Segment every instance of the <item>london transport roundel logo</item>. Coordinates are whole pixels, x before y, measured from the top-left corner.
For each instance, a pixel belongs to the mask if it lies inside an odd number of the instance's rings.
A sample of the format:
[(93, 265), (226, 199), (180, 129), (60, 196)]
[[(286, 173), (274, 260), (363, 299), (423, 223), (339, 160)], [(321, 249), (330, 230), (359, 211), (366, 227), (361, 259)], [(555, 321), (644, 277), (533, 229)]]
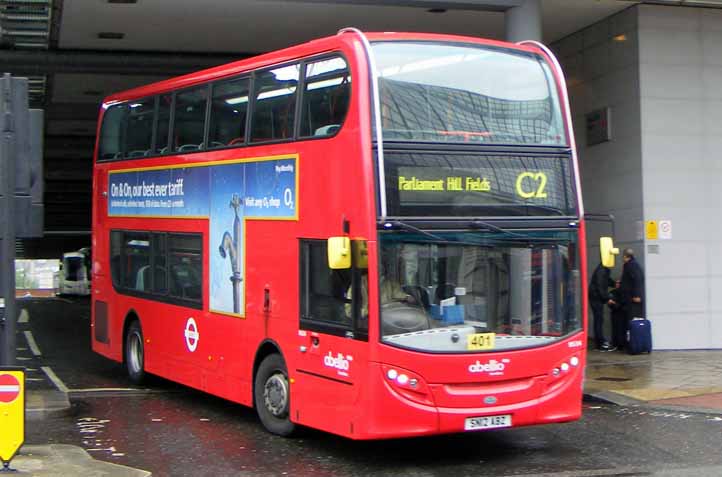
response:
[(5, 403), (11, 403), (17, 399), (20, 393), (20, 384), (17, 378), (10, 374), (0, 374), (0, 402)]
[(197, 347), (199, 339), (199, 334), (197, 325), (193, 317), (189, 317), (187, 321), (184, 334), (187, 347), (189, 351), (194, 352)]

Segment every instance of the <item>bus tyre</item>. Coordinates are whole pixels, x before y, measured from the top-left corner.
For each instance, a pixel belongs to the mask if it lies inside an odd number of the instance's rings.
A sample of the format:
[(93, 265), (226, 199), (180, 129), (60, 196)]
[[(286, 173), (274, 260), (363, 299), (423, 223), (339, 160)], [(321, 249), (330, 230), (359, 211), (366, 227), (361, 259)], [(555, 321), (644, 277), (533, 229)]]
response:
[(125, 361), (129, 379), (135, 384), (141, 384), (145, 378), (144, 363), (144, 344), (142, 330), (138, 320), (131, 322), (127, 330), (125, 340)]
[(268, 431), (274, 434), (286, 437), (293, 434), (296, 426), (290, 420), (290, 386), (285, 362), (279, 354), (271, 354), (263, 359), (257, 371), (254, 384), (254, 397), (256, 409), (261, 422)]

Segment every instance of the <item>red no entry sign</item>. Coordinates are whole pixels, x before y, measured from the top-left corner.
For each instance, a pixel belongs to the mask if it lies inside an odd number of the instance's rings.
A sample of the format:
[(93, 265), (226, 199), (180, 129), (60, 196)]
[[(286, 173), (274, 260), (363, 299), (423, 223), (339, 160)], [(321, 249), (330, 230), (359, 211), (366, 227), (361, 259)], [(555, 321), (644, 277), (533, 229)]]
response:
[(16, 377), (10, 374), (0, 374), (0, 402), (5, 403), (10, 403), (17, 399), (20, 393), (20, 383)]

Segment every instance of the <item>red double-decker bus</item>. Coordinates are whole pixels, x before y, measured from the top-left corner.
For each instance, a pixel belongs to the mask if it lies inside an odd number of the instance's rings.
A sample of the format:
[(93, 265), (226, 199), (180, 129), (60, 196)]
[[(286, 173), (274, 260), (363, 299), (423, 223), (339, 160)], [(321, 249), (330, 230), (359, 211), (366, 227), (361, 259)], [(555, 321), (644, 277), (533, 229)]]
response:
[(585, 349), (585, 236), (575, 148), (563, 76), (553, 55), (539, 43), (515, 44), (454, 36), (410, 33), (368, 33), (348, 28), (328, 38), (108, 96), (100, 114), (93, 180), (92, 346), (96, 352), (125, 364), (132, 380), (139, 383), (148, 372), (257, 409), (262, 424), (273, 433), (289, 436), (299, 424), (356, 439), (392, 438), (570, 421), (580, 417)]

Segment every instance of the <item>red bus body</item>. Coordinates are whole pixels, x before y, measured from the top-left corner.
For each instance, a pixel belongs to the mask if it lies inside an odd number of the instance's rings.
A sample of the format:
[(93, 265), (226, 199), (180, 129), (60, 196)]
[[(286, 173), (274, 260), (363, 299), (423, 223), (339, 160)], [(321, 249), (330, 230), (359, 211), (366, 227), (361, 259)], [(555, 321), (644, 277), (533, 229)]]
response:
[[(254, 378), (263, 358), (277, 352), (286, 364), (290, 394), (289, 421), (355, 439), (376, 439), (462, 432), (469, 417), (509, 415), (512, 427), (570, 421), (580, 418), (586, 343), (586, 294), (578, 291), (577, 328), (546, 345), (518, 349), (455, 353), (427, 352), (383, 341), (379, 315), (379, 200), (373, 124), (373, 86), (367, 53), (360, 35), (348, 31), (339, 35), (124, 92), (105, 99), (97, 131), (100, 139), (104, 114), (112, 105), (158, 95), (281, 64), (332, 53), (344, 58), (353, 79), (345, 122), (335, 135), (319, 139), (279, 141), (241, 147), (103, 161), (96, 147), (93, 181), (92, 347), (95, 352), (119, 362), (126, 360), (127, 329), (134, 319), (142, 326), (144, 371), (247, 406), (259, 406), (254, 400)], [(296, 171), (293, 213), (279, 218), (246, 216), (242, 220), (243, 299), (238, 312), (213, 311), (210, 258), (218, 254), (208, 217), (118, 214), (109, 211), (110, 178), (135, 173), (146, 179), (152, 172), (179, 169), (214, 174), (220, 164), (253, 165), (282, 159)], [(333, 334), (300, 327), (300, 239), (321, 240), (342, 236), (365, 241), (368, 255), (368, 335), (362, 340), (347, 334)], [(114, 285), (111, 270), (111, 231), (200, 234), (202, 242), (202, 291), (195, 307), (118, 291)], [(541, 48), (447, 35), (400, 34), (368, 34), (369, 41), (402, 40), (461, 43), (514, 49), (540, 55), (552, 65), (556, 62)], [(580, 200), (576, 205), (574, 230), (579, 273), (577, 287), (586, 284), (584, 227)], [(566, 98), (560, 69), (551, 66), (560, 98)], [(390, 377), (406, 373), (414, 383), (413, 388)], [(571, 186), (578, 198), (578, 171), (575, 163)], [(568, 120), (565, 125), (573, 162), (573, 137)], [(562, 116), (569, 118), (568, 101), (561, 101)]]

